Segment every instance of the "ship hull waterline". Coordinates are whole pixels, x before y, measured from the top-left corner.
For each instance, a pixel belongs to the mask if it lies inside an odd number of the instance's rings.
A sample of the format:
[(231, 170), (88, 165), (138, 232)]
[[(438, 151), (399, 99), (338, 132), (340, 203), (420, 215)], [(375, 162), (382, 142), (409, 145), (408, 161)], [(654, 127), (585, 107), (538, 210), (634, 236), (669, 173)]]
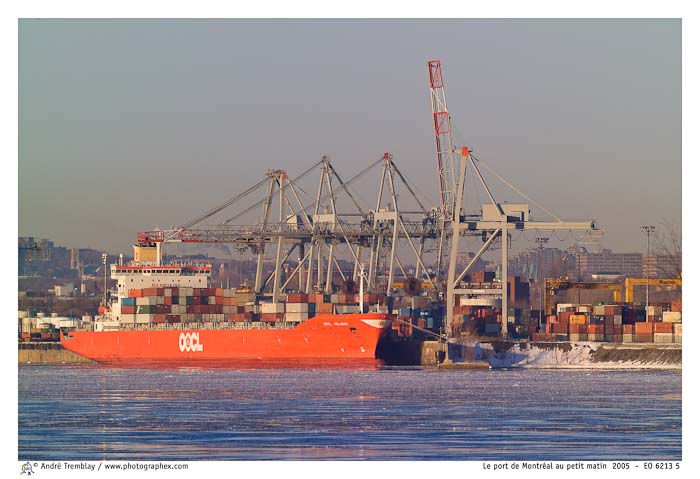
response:
[(286, 329), (159, 329), (100, 331), (78, 331), (61, 334), (61, 343), (64, 348), (102, 364), (114, 366), (162, 366), (253, 367), (357, 367), (382, 365), (382, 361), (376, 356), (377, 344), (391, 324), (391, 315), (379, 313), (362, 314), (320, 315), (301, 323), (296, 328)]

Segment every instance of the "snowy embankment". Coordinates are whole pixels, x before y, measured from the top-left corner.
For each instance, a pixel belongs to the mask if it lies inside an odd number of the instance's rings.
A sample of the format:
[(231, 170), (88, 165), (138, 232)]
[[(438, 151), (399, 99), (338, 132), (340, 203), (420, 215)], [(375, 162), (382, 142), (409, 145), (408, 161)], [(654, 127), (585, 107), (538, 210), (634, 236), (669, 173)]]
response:
[(580, 342), (576, 343), (537, 343), (531, 342), (517, 343), (498, 341), (486, 342), (462, 343), (465, 358), (487, 362), (494, 368), (523, 367), (527, 368), (636, 369), (682, 369), (682, 352), (681, 345), (673, 344)]

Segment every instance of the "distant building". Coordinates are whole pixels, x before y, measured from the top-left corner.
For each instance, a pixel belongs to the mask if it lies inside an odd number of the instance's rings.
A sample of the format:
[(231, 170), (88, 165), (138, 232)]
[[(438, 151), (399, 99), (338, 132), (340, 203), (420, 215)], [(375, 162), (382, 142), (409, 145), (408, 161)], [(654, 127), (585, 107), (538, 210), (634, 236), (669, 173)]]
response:
[(643, 270), (643, 262), (642, 253), (614, 253), (609, 249), (603, 249), (598, 253), (590, 253), (581, 248), (578, 253), (576, 258), (581, 274), (581, 280), (589, 279), (590, 275), (599, 273), (612, 272), (631, 277), (641, 277)]
[(643, 257), (643, 275), (645, 278), (648, 272), (649, 278), (675, 278), (682, 272), (682, 256), (662, 255), (652, 255)]

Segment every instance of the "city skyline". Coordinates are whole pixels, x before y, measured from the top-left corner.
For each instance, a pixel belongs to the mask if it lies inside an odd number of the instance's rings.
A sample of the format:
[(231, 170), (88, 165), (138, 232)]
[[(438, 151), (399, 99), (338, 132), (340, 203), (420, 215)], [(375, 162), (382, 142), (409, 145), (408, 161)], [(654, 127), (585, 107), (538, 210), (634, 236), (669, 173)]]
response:
[[(443, 61), (447, 100), (455, 127), (456, 144), (468, 144), (477, 157), (562, 218), (593, 218), (607, 231), (600, 244), (619, 252), (644, 251), (647, 240), (638, 227), (667, 220), (681, 226), (680, 85), (680, 20), (416, 20), (220, 21), (21, 20), (19, 27), (19, 236), (47, 237), (64, 246), (102, 248), (112, 253), (128, 252), (138, 230), (178, 225), (254, 183), (269, 168), (285, 168), (292, 177), (328, 153), (343, 176), (349, 177), (388, 151), (435, 205), (438, 199), (426, 63), (436, 57)], [(522, 201), (487, 177), (499, 199)], [(375, 180), (358, 187), (365, 196), (374, 197)]]

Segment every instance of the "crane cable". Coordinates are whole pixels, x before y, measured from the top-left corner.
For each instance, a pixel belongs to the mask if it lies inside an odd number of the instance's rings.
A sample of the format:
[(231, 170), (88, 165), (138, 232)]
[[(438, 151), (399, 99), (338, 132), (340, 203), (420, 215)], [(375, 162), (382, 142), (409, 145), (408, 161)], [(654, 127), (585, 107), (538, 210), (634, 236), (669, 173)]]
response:
[[(254, 209), (258, 207), (267, 201), (267, 198), (263, 198), (246, 209), (223, 222), (222, 225), (227, 225), (232, 221), (240, 217)], [(321, 164), (323, 160), (320, 160), (294, 179), (289, 183), (296, 186), (296, 182), (303, 178), (315, 168)], [(279, 192), (279, 188), (271, 194), (271, 198), (274, 198)], [(266, 181), (270, 179), (267, 177)]]
[(243, 192), (231, 198), (213, 209), (178, 227), (178, 229), (186, 229), (191, 227), (210, 217), (231, 205), (237, 201), (247, 196), (251, 193), (259, 188), (266, 183), (268, 179), (264, 178), (259, 182)]

